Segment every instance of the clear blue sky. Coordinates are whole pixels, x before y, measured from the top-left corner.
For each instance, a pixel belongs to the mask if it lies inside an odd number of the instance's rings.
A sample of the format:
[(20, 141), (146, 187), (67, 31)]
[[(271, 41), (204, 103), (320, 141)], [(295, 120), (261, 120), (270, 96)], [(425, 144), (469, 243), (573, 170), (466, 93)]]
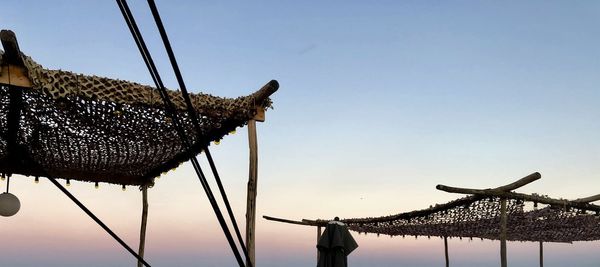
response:
[[(469, 187), (499, 186), (538, 170), (544, 178), (521, 191), (544, 193), (557, 197), (576, 198), (599, 193), (600, 183), (600, 2), (594, 1), (251, 1), (157, 1), (187, 84), (191, 90), (232, 97), (249, 94), (271, 79), (278, 79), (282, 88), (273, 97), (275, 109), (267, 112), (267, 121), (259, 125), (260, 159), (258, 215), (273, 215), (295, 219), (376, 216), (417, 209), (459, 197), (434, 190), (437, 183)], [(114, 1), (4, 1), (0, 6), (0, 28), (15, 30), (22, 50), (44, 66), (152, 84), (148, 74)], [(12, 218), (0, 218), (0, 266), (126, 266), (135, 262), (46, 181), (34, 186), (31, 178), (21, 178), (11, 187), (24, 204), (20, 213)], [(160, 179), (152, 190), (147, 256), (157, 266), (234, 266), (234, 262), (199, 185), (186, 165)], [(354, 266), (441, 266), (443, 259), (440, 240), (357, 237), (361, 247), (350, 257)], [(258, 220), (258, 263), (264, 266), (310, 266), (314, 264), (314, 229), (278, 224)], [(139, 192), (106, 185), (95, 191), (89, 184), (74, 184), (71, 189), (135, 247), (139, 221)], [(245, 128), (212, 148), (239, 219), (244, 222), (247, 151)], [(547, 246), (547, 266), (599, 266), (599, 242)], [(456, 266), (498, 266), (496, 242), (451, 242), (451, 253)], [(129, 1), (169, 87), (176, 86), (145, 1)], [(519, 243), (508, 246), (512, 266), (532, 266), (536, 261), (536, 244)]]

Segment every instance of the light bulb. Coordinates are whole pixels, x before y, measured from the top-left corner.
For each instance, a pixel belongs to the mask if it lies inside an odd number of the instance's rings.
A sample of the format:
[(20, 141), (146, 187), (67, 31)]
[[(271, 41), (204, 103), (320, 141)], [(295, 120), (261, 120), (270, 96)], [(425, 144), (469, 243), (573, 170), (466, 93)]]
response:
[(122, 191), (126, 191), (126, 186), (124, 185), (122, 185)]
[(66, 184), (67, 188), (68, 187), (71, 185), (70, 180), (71, 179), (67, 179)]
[(98, 189), (99, 187), (99, 183), (97, 182), (95, 182), (95, 188)]
[(36, 176), (34, 181), (35, 181), (36, 184), (40, 183), (39, 182), (39, 177)]

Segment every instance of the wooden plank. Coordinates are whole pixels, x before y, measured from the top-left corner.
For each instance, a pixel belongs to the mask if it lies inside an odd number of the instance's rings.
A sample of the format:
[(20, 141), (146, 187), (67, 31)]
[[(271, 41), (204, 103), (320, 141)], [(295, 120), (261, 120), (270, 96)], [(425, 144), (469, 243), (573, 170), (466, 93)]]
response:
[(258, 154), (256, 126), (256, 120), (249, 120), (248, 124), (249, 156), (249, 178), (247, 186), (247, 199), (246, 222), (246, 243), (249, 263), (246, 264), (250, 266), (255, 266), (255, 230), (256, 208), (257, 187), (258, 171)]
[(266, 117), (265, 118), (265, 113), (266, 113), (264, 108), (262, 107), (258, 107), (256, 110), (256, 114), (254, 116), (253, 120), (260, 122), (264, 122)]
[(500, 249), (501, 259), (501, 267), (507, 267), (507, 249), (506, 245), (507, 233), (507, 203), (506, 199), (502, 199), (501, 202), (500, 228), (500, 234), (499, 238), (501, 243)]
[[(145, 245), (146, 233), (147, 225), (148, 209), (148, 205), (147, 186), (143, 186), (142, 193), (142, 217), (140, 233), (140, 240), (138, 254), (142, 259), (144, 257)], [(143, 263), (140, 261), (138, 261), (138, 267), (143, 267)]]
[[(0, 68), (0, 84), (14, 85), (17, 86), (31, 88), (32, 84), (28, 76), (27, 71), (24, 67), (12, 64), (3, 64)], [(1, 62), (4, 63), (6, 62)]]

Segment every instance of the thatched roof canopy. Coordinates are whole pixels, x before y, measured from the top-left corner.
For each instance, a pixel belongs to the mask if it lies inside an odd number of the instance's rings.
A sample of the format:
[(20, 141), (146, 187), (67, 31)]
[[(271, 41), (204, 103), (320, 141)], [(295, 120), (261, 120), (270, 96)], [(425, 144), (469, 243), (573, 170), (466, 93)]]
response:
[[(190, 94), (194, 108), (200, 120), (201, 133), (196, 132), (185, 110), (186, 106), (180, 93), (176, 91), (168, 91), (175, 105), (188, 137), (193, 140), (192, 150), (186, 151), (172, 124), (157, 90), (152, 87), (121, 80), (79, 74), (67, 71), (46, 69), (19, 51), (14, 38), (14, 45), (8, 31), (2, 31), (2, 41), (6, 52), (0, 52), (0, 173), (40, 176), (50, 175), (56, 178), (130, 185), (141, 185), (151, 183), (153, 178), (179, 165), (193, 155), (200, 153), (202, 147), (212, 141), (219, 140), (232, 131), (241, 126), (271, 105), (269, 96), (278, 89), (278, 83), (273, 80), (251, 95), (231, 99), (202, 94)], [(20, 74), (25, 82), (15, 79)]]

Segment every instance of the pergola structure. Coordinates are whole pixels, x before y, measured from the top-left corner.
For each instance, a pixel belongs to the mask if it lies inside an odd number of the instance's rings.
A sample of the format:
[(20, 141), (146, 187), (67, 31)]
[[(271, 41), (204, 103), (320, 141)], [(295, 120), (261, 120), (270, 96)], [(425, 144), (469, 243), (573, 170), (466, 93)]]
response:
[[(145, 230), (147, 214), (147, 189), (153, 186), (155, 178), (204, 152), (211, 164), (211, 168), (231, 217), (234, 220), (225, 194), (208, 149), (209, 143), (218, 141), (238, 128), (248, 125), (250, 149), (250, 175), (248, 185), (248, 196), (246, 240), (248, 254), (240, 236), (240, 243), (246, 255), (247, 265), (252, 267), (254, 260), (254, 222), (257, 170), (256, 121), (264, 121), (265, 110), (271, 106), (270, 96), (280, 87), (274, 79), (250, 95), (232, 99), (203, 94), (189, 94), (189, 103), (187, 92), (166, 90), (166, 97), (159, 89), (127, 81), (87, 75), (61, 70), (46, 69), (20, 51), (15, 34), (8, 30), (2, 30), (0, 35), (4, 51), (0, 50), (0, 172), (3, 177), (15, 174), (38, 177), (46, 177), (131, 253), (139, 259), (139, 265), (151, 266), (143, 260)], [(67, 186), (73, 181), (116, 184), (123, 187), (130, 186), (140, 187), (143, 192), (143, 205), (140, 247), (137, 254), (59, 183), (56, 179), (64, 179)], [(172, 109), (164, 103), (163, 99), (170, 100)], [(233, 221), (239, 238), (239, 230)]]
[[(440, 237), (444, 239), (445, 248), (446, 266), (449, 266), (447, 238), (481, 238), (501, 241), (501, 267), (507, 266), (506, 241), (532, 241), (540, 243), (540, 266), (543, 266), (543, 242), (555, 242), (570, 243), (576, 241), (589, 241), (600, 240), (600, 206), (590, 203), (600, 200), (600, 195), (574, 200), (558, 199), (536, 194), (524, 194), (512, 191), (541, 178), (540, 174), (536, 172), (510, 184), (491, 189), (475, 189), (459, 188), (439, 185), (435, 188), (447, 192), (465, 194), (469, 195), (444, 204), (437, 204), (426, 209), (379, 217), (355, 218), (340, 220), (348, 225), (349, 229), (361, 233), (371, 233), (395, 236), (415, 236)], [(296, 221), (265, 216), (267, 220), (318, 227), (316, 235), (320, 236), (320, 228), (326, 225), (329, 220), (308, 220)]]

